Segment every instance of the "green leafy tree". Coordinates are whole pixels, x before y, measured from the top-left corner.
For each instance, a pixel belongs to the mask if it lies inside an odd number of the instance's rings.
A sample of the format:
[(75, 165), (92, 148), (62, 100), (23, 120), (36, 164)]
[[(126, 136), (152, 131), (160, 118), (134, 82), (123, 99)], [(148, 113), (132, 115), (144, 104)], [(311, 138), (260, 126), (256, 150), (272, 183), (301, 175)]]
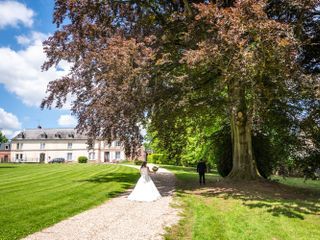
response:
[[(287, 115), (294, 111), (295, 106), (303, 106), (302, 102), (308, 99), (316, 99), (312, 85), (319, 79), (313, 79), (302, 71), (297, 61), (300, 54), (301, 39), (295, 35), (294, 23), (277, 21), (266, 12), (269, 2), (265, 0), (213, 1), (89, 1), (85, 0), (69, 1), (56, 0), (54, 20), (58, 28), (54, 35), (44, 42), (45, 49), (48, 59), (42, 68), (46, 70), (64, 60), (72, 62), (73, 66), (69, 75), (49, 83), (48, 94), (41, 107), (61, 107), (70, 93), (76, 97), (71, 110), (79, 119), (78, 131), (85, 131), (94, 139), (99, 137), (111, 141), (116, 138), (124, 142), (127, 155), (133, 154), (142, 141), (138, 125), (150, 123), (151, 130), (157, 134), (162, 149), (166, 149), (169, 157), (178, 158), (182, 153), (189, 129), (189, 124), (200, 127), (202, 123), (210, 126), (210, 121), (201, 120), (212, 117), (211, 123), (218, 117), (227, 121), (231, 128), (233, 167), (228, 177), (235, 179), (255, 179), (260, 177), (255, 162), (252, 145), (252, 132), (263, 130), (270, 117), (269, 111), (275, 103), (284, 108)], [(315, 9), (318, 1), (293, 0), (289, 3), (300, 5), (304, 9)], [(317, 106), (316, 100), (312, 102), (313, 106)], [(299, 114), (292, 117), (298, 119)]]
[(8, 141), (8, 140), (5, 135), (1, 132), (0, 133), (0, 143), (7, 143)]

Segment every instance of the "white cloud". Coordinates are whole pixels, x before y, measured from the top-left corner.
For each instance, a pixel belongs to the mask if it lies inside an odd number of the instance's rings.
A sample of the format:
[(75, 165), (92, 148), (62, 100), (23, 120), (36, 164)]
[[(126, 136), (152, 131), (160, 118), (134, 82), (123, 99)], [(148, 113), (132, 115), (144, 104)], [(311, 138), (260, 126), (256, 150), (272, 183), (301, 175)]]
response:
[(0, 84), (2, 83), (8, 91), (13, 93), (24, 102), (23, 103), (29, 106), (39, 106), (42, 100), (46, 95), (47, 84), (51, 81), (69, 73), (70, 65), (66, 63), (63, 63), (55, 68), (52, 68), (45, 72), (41, 71), (41, 66), (45, 60), (46, 57), (43, 51), (42, 41), (49, 36), (38, 32), (33, 32), (28, 36), (18, 36), (17, 41), (21, 44), (25, 45), (25, 49), (18, 51), (4, 47), (0, 48)]
[(27, 46), (28, 45), (33, 44), (31, 43), (41, 44), (42, 41), (46, 39), (47, 39), (48, 35), (44, 34), (40, 32), (31, 32), (31, 34), (29, 36), (23, 35), (16, 36), (17, 41), (19, 44)]
[(33, 18), (35, 14), (32, 9), (27, 8), (25, 5), (16, 1), (1, 1), (0, 4), (0, 29), (5, 27), (7, 26), (11, 26), (15, 27), (19, 24), (21, 24), (25, 26), (30, 27), (33, 25)]
[(21, 126), (21, 124), (16, 116), (11, 113), (5, 111), (4, 109), (0, 108), (0, 130), (5, 134), (11, 135), (13, 133), (13, 129), (19, 129)]
[(58, 120), (58, 124), (63, 127), (75, 127), (77, 124), (77, 120), (74, 116), (68, 115), (61, 115)]
[(10, 137), (13, 133), (13, 130), (8, 129), (4, 129), (0, 131), (8, 138), (9, 135)]

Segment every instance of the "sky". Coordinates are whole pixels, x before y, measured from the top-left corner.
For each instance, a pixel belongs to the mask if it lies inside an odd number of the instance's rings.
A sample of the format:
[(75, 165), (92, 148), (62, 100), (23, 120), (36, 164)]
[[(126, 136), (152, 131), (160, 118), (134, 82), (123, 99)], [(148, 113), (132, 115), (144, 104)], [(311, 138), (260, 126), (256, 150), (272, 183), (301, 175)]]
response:
[(40, 125), (44, 128), (74, 127), (78, 122), (70, 113), (69, 107), (65, 105), (64, 109), (43, 110), (39, 107), (42, 99), (46, 96), (46, 89), (48, 82), (67, 74), (69, 68), (68, 64), (64, 63), (45, 72), (41, 71), (41, 66), (47, 57), (43, 54), (42, 42), (55, 32), (56, 27), (52, 22), (52, 17), (54, 4), (54, 0), (0, 0), (0, 129), (8, 138), (12, 138), (20, 131), (24, 129), (35, 128)]

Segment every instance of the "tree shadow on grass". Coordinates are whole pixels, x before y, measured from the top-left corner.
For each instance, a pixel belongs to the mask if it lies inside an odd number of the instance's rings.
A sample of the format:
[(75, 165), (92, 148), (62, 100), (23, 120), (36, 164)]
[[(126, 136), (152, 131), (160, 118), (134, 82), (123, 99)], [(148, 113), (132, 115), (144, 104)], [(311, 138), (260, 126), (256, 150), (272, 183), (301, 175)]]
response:
[(295, 218), (303, 220), (305, 215), (315, 215), (320, 216), (320, 192), (316, 191), (303, 189), (284, 185), (279, 183), (264, 181), (239, 181), (235, 182), (229, 181), (220, 181), (217, 179), (212, 181), (204, 187), (201, 188), (193, 183), (189, 184), (180, 184), (178, 188), (180, 193), (190, 193), (206, 197), (214, 197), (224, 199), (226, 200), (231, 199), (241, 200), (243, 205), (251, 209), (258, 208), (264, 209), (265, 211), (270, 213), (274, 216), (285, 216), (289, 218)]
[(116, 173), (110, 172), (108, 173), (96, 175), (92, 177), (85, 179), (78, 180), (78, 182), (83, 182), (102, 183), (100, 184), (114, 182), (122, 183), (127, 185), (131, 185), (136, 182), (139, 177), (140, 176), (136, 173)]
[(17, 166), (1, 166), (0, 164), (0, 169), (14, 168), (17, 168)]
[(84, 182), (100, 184), (105, 184), (112, 183), (112, 182), (120, 184), (121, 188), (121, 189), (117, 190), (114, 190), (107, 193), (107, 197), (111, 198), (124, 195), (128, 195), (128, 191), (126, 191), (120, 190), (123, 189), (128, 189), (133, 186), (139, 177), (139, 174), (135, 173), (124, 173), (110, 172), (108, 173), (100, 174), (93, 176), (92, 177), (79, 180), (76, 181), (79, 182)]

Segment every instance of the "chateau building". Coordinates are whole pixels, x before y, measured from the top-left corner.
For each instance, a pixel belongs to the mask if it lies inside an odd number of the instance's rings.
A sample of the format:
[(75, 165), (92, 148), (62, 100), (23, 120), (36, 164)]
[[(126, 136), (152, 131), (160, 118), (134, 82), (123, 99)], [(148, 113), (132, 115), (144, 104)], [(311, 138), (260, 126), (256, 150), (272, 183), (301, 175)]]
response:
[(11, 140), (11, 162), (32, 162), (45, 163), (56, 158), (63, 158), (67, 162), (77, 162), (79, 156), (84, 156), (88, 157), (89, 162), (117, 162), (125, 159), (124, 149), (119, 141), (113, 141), (110, 145), (103, 141), (96, 141), (90, 148), (87, 143), (88, 139), (86, 135), (77, 133), (75, 129), (68, 129), (64, 128), (60, 129), (44, 129), (40, 128), (34, 129), (28, 129), (21, 132)]

